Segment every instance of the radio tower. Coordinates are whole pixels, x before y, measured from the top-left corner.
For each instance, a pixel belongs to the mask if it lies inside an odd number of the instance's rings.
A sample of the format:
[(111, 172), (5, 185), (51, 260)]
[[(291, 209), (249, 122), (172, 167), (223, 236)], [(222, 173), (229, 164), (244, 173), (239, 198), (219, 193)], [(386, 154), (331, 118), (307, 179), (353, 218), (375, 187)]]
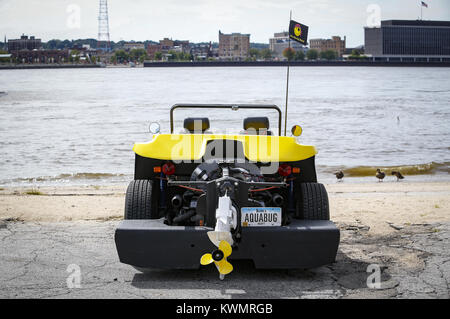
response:
[(100, 3), (99, 8), (99, 16), (98, 18), (99, 22), (98, 43), (99, 41), (98, 47), (101, 48), (105, 49), (107, 51), (111, 50), (110, 49), (110, 41), (109, 24), (108, 9), (108, 5), (107, 0), (100, 0), (99, 3)]

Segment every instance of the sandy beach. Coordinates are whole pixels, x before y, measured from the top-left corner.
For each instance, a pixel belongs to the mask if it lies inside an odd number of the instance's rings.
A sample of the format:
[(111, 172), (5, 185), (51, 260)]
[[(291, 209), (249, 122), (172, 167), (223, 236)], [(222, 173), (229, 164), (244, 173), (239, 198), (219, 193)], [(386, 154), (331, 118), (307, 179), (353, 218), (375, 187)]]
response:
[[(392, 182), (356, 184), (343, 182), (325, 185), (329, 193), (332, 219), (343, 227), (368, 228), (369, 234), (388, 234), (406, 226), (429, 224), (450, 221), (450, 183), (425, 183)], [(122, 219), (123, 215), (124, 203), (126, 186), (102, 186), (66, 187), (18, 188), (5, 188), (0, 190), (0, 220), (10, 220), (30, 222), (48, 222), (87, 221), (94, 220), (101, 221)], [(35, 191), (36, 195), (28, 195), (29, 191)]]

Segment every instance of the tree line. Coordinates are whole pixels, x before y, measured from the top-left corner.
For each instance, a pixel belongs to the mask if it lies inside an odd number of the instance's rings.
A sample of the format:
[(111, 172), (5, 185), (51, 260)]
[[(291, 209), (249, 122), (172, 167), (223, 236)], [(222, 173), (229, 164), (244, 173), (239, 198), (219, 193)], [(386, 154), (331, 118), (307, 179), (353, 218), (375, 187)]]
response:
[(295, 50), (291, 48), (287, 48), (283, 51), (283, 55), (287, 60), (292, 61), (302, 61), (306, 59), (311, 60), (323, 59), (324, 60), (335, 60), (339, 58), (337, 51), (333, 50), (329, 50), (321, 51), (319, 54), (319, 51), (315, 49), (311, 49), (306, 52), (306, 54), (302, 51), (295, 51)]
[(111, 62), (113, 63), (117, 63), (121, 64), (131, 62), (133, 62), (138, 63), (136, 62), (143, 63), (147, 58), (147, 51), (144, 49), (133, 49), (129, 51), (129, 52), (122, 49), (114, 52), (113, 56), (111, 58)]

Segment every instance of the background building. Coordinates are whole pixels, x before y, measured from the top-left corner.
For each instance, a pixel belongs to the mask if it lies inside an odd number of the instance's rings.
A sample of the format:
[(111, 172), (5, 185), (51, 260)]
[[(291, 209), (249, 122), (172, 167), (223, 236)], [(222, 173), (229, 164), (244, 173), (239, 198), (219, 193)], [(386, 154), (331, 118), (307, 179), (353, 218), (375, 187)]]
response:
[(191, 52), (190, 52), (195, 60), (207, 60), (207, 59), (212, 57), (213, 56), (212, 47), (212, 43), (210, 42), (208, 43), (203, 43), (195, 44), (191, 46)]
[(145, 49), (145, 44), (140, 42), (127, 42), (123, 44), (123, 48), (124, 50), (129, 51), (137, 49)]
[(148, 57), (152, 60), (155, 59), (155, 53), (160, 52), (162, 53), (162, 46), (159, 44), (149, 44), (147, 47), (147, 53)]
[(450, 21), (434, 21), (412, 20), (387, 20), (381, 22), (381, 26), (374, 28), (365, 27), (365, 53), (372, 56), (373, 59), (379, 61), (450, 61)]
[[(285, 31), (286, 32), (275, 33), (273, 38), (269, 38), (269, 48), (273, 53), (275, 57), (279, 58), (283, 58), (282, 54), (285, 49), (289, 47), (289, 32)], [(303, 45), (300, 43), (296, 41), (290, 41), (290, 46), (296, 51), (302, 51), (306, 52), (307, 48)]]
[(241, 33), (224, 34), (219, 31), (219, 58), (229, 60), (243, 60), (247, 58), (249, 53), (250, 47), (250, 34), (239, 34)]
[(11, 52), (25, 50), (38, 50), (42, 48), (42, 44), (41, 39), (37, 39), (33, 36), (29, 37), (25, 35), (22, 35), (20, 39), (14, 39), (8, 40), (8, 51)]
[(190, 42), (187, 40), (175, 40), (173, 44), (173, 50), (177, 52), (190, 53)]
[(60, 63), (64, 63), (69, 61), (69, 50), (22, 50), (18, 51), (12, 51), (12, 56), (15, 61), (19, 63), (34, 64), (32, 63), (43, 64)]
[(319, 51), (319, 53), (325, 51), (329, 50), (333, 50), (337, 52), (339, 57), (342, 57), (345, 52), (346, 44), (346, 38), (345, 36), (343, 41), (340, 36), (334, 36), (330, 39), (311, 39), (310, 42), (310, 48)]

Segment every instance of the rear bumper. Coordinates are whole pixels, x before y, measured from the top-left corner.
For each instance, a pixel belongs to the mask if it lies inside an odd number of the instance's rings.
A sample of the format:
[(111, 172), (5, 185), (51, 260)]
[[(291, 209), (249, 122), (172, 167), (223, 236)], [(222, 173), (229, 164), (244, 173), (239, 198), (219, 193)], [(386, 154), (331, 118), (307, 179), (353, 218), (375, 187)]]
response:
[[(230, 260), (244, 259), (253, 260), (256, 268), (263, 269), (287, 269), (312, 268), (333, 263), (336, 257), (341, 233), (332, 221), (317, 221), (295, 220), (288, 226), (280, 227), (265, 227), (243, 228), (242, 233), (242, 240), (234, 250)], [(214, 251), (214, 247), (207, 237), (207, 232), (213, 229), (205, 227), (180, 227), (164, 225), (161, 220), (125, 220), (120, 223), (115, 234), (115, 241), (120, 261), (140, 269), (198, 269), (200, 265), (200, 259), (203, 254)]]

